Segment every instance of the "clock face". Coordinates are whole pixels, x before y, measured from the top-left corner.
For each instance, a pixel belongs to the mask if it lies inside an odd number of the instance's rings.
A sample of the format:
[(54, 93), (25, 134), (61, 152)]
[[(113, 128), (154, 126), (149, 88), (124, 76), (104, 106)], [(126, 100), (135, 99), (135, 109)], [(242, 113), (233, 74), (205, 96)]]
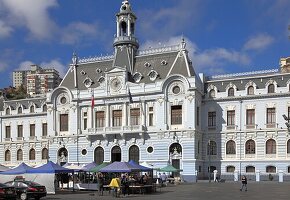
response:
[(117, 91), (121, 89), (122, 85), (121, 84), (121, 80), (118, 78), (113, 78), (111, 81), (110, 85), (112, 89), (112, 90)]

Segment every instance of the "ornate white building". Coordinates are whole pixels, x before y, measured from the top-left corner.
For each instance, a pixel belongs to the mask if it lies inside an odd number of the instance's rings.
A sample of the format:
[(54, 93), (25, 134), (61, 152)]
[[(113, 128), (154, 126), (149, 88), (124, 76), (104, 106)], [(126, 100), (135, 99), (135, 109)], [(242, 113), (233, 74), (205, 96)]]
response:
[(139, 51), (139, 43), (134, 33), (136, 26), (136, 16), (132, 11), (129, 2), (125, 0), (116, 16), (116, 36), (114, 40), (115, 55), (84, 59), (80, 59), (74, 54), (69, 68), (61, 84), (44, 98), (36, 98), (13, 101), (5, 101), (0, 116), (1, 144), (0, 162), (8, 166), (15, 166), (22, 162), (37, 166), (50, 160), (63, 164), (67, 162), (80, 164), (95, 161), (96, 163), (134, 160), (138, 162), (146, 161), (157, 167), (162, 167), (170, 163), (177, 168), (184, 170), (180, 172), (186, 181), (195, 181), (197, 173), (200, 178), (208, 176), (208, 168), (212, 171), (216, 169), (223, 175), (232, 175), (235, 170), (241, 173), (253, 173), (259, 170), (263, 173), (274, 173), (281, 169), (286, 173), (290, 173), (290, 146), (289, 133), (282, 115), (290, 116), (290, 75), (289, 70), (290, 58), (281, 59), (281, 69), (211, 77), (207, 77), (202, 74), (197, 75), (188, 56), (184, 39), (175, 46)]

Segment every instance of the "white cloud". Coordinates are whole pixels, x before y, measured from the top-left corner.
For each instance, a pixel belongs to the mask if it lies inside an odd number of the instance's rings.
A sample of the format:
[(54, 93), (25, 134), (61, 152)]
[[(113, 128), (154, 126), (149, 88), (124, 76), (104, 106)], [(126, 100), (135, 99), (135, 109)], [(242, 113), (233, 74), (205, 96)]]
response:
[[(42, 63), (38, 65), (42, 68), (56, 69), (59, 73), (62, 78), (65, 75), (66, 71), (67, 70), (65, 65), (62, 64), (59, 60), (55, 59), (47, 62), (42, 62)], [(31, 69), (31, 65), (34, 65), (35, 63), (31, 61), (24, 61), (20, 63), (18, 68), (14, 70), (29, 70)]]
[(140, 29), (143, 35), (153, 38), (169, 37), (173, 34), (179, 34), (186, 29), (190, 29), (195, 26), (201, 17), (203, 13), (201, 7), (205, 5), (204, 1), (198, 0), (181, 0), (179, 1), (174, 1), (177, 3), (169, 7), (165, 7), (165, 6), (158, 10), (154, 9), (146, 10), (142, 10), (140, 13), (140, 17), (142, 22), (140, 25)]
[[(208, 49), (201, 51), (195, 43), (191, 41), (187, 38), (185, 38), (186, 46), (187, 51), (188, 49), (189, 57), (193, 63), (194, 69), (198, 72), (207, 72), (207, 74), (219, 74), (225, 72), (224, 68), (228, 65), (248, 65), (251, 61), (250, 57), (246, 53), (238, 51), (225, 49), (226, 48), (216, 48)], [(177, 45), (181, 43), (181, 36), (177, 37), (173, 37), (166, 41), (148, 41), (143, 44), (141, 49), (155, 48), (159, 47)]]
[(265, 34), (260, 34), (252, 37), (245, 43), (244, 48), (246, 50), (261, 50), (266, 48), (274, 42), (274, 38), (269, 35)]
[(13, 29), (6, 24), (5, 25), (4, 21), (0, 20), (0, 38), (4, 38), (10, 36), (10, 35), (13, 30)]
[(7, 9), (9, 17), (13, 20), (9, 22), (16, 26), (25, 26), (31, 33), (34, 37), (38, 39), (42, 39), (51, 37), (51, 33), (54, 28), (54, 22), (50, 19), (48, 11), (49, 8), (54, 7), (58, 5), (56, 0), (24, 0), (26, 1), (20, 0), (0, 0), (3, 6)]
[(41, 67), (46, 68), (51, 68), (55, 69), (60, 73), (58, 74), (62, 77), (64, 77), (65, 74), (67, 70), (67, 67), (60, 62), (59, 60), (55, 59), (53, 60), (52, 60), (48, 62), (44, 62), (40, 64)]
[(98, 25), (96, 24), (89, 24), (82, 22), (72, 22), (66, 27), (62, 30), (61, 31), (61, 42), (65, 44), (75, 44), (80, 42), (84, 40), (84, 39), (88, 39), (88, 37), (96, 37), (101, 34), (98, 31)]

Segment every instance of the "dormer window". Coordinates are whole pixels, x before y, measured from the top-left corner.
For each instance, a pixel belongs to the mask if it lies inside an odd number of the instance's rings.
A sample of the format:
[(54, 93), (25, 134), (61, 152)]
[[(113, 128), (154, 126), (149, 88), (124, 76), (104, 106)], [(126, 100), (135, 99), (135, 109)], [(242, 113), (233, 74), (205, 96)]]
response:
[(22, 107), (20, 107), (22, 106), (18, 107), (18, 114), (22, 114)]
[(148, 62), (147, 62), (143, 65), (146, 67), (150, 67), (152, 65)]
[(253, 86), (249, 86), (247, 90), (247, 94), (250, 95), (254, 95), (254, 87)]
[(32, 104), (30, 107), (30, 113), (34, 113), (35, 111), (34, 106)]
[(138, 81), (139, 83), (142, 78), (143, 77), (141, 73), (137, 72), (135, 74), (134, 72), (133, 79), (136, 80), (134, 81), (138, 83)]
[(215, 90), (213, 89), (212, 88), (209, 92), (209, 97), (211, 98), (215, 98)]
[(158, 75), (158, 74), (155, 70), (151, 70), (148, 74), (149, 77), (151, 81), (157, 80), (156, 79)]
[(101, 73), (103, 71), (99, 68), (97, 68), (96, 71), (97, 73)]
[(10, 115), (10, 108), (6, 108), (6, 115)]
[(80, 73), (82, 75), (86, 75), (86, 72), (82, 70)]
[(89, 88), (93, 83), (93, 81), (91, 79), (87, 77), (83, 82), (85, 86), (85, 87)]
[(167, 65), (167, 61), (166, 60), (162, 60), (161, 63), (162, 66)]
[(274, 84), (269, 84), (268, 87), (268, 93), (275, 93), (275, 88)]
[(233, 89), (232, 87), (228, 89), (228, 95), (229, 97), (233, 97), (235, 95), (234, 92), (234, 87)]
[(104, 82), (105, 80), (105, 79), (102, 75), (98, 80), (98, 81), (100, 84)]

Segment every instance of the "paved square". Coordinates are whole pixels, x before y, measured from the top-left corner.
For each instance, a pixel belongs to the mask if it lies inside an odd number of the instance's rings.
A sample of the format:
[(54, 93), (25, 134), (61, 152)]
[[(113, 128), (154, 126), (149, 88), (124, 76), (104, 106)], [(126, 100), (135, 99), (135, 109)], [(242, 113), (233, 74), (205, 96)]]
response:
[[(289, 200), (290, 196), (290, 182), (285, 183), (271, 182), (248, 182), (248, 192), (238, 190), (242, 184), (239, 182), (213, 183), (215, 182), (207, 183), (209, 182), (197, 182), (199, 183), (191, 184), (171, 185), (167, 187), (164, 187), (159, 191), (155, 193), (142, 195), (136, 194), (124, 197), (122, 195), (121, 198), (136, 199), (140, 200), (144, 199), (157, 200), (163, 199), (170, 200), (184, 199), (199, 200), (208, 200), (212, 199), (229, 200), (237, 199), (258, 200), (271, 200), (275, 199), (280, 200)], [(103, 199), (113, 199), (112, 195), (105, 192), (104, 196), (99, 196), (95, 193), (90, 191), (80, 192), (69, 192), (64, 194), (50, 195), (42, 199), (44, 200), (55, 199), (59, 200), (64, 199), (77, 200), (84, 199), (88, 200)]]

